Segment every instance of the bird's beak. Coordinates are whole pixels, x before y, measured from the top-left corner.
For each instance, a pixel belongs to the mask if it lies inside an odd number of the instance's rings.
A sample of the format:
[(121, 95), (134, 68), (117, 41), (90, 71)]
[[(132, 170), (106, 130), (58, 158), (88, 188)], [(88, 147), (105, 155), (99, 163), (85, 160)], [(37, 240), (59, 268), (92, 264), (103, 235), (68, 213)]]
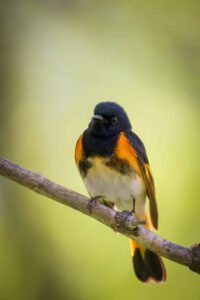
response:
[(92, 119), (89, 125), (89, 131), (93, 134), (97, 136), (101, 136), (103, 134), (105, 127), (104, 129), (105, 125), (104, 127), (105, 120), (106, 121), (102, 115), (94, 114), (96, 115), (93, 115)]
[(99, 115), (93, 115), (92, 119), (97, 120), (103, 121), (104, 120), (103, 116)]

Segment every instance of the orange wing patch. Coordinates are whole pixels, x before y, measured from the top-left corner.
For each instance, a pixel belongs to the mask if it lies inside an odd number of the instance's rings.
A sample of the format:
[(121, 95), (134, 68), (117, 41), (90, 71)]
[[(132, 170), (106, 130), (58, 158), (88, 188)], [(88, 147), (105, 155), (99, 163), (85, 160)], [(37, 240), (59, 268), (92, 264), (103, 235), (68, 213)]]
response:
[(83, 146), (82, 142), (83, 138), (83, 133), (79, 138), (76, 144), (75, 149), (75, 160), (77, 165), (79, 165), (79, 163), (82, 159), (83, 155)]
[(138, 165), (137, 155), (134, 149), (131, 145), (130, 143), (123, 132), (121, 133), (120, 133), (115, 151), (115, 153), (118, 159), (124, 160), (130, 164), (134, 170), (134, 171), (140, 175), (141, 175), (141, 172), (139, 164)]
[(143, 178), (147, 191), (147, 195), (150, 201), (150, 211), (151, 221), (154, 228), (157, 229), (158, 225), (158, 213), (156, 200), (155, 193), (155, 189), (153, 177), (151, 173), (150, 167), (148, 163), (144, 164), (144, 162), (139, 158), (137, 153), (136, 151), (130, 143), (123, 132), (119, 134), (119, 136), (115, 152), (117, 158), (125, 161), (129, 163), (129, 165), (133, 168), (135, 172)]

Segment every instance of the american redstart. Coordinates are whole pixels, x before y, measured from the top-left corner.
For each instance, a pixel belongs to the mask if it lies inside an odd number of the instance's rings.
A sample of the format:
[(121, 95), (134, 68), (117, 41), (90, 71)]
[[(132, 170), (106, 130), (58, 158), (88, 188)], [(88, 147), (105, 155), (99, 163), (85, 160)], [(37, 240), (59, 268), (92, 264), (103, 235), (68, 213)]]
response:
[[(101, 197), (103, 202), (119, 211), (133, 211), (137, 219), (143, 221), (147, 221), (145, 226), (151, 229), (158, 229), (158, 212), (156, 200), (154, 180), (152, 174), (144, 145), (140, 138), (131, 130), (131, 124), (127, 115), (123, 108), (119, 105), (113, 102), (102, 102), (97, 104), (94, 110), (94, 114), (88, 127), (79, 138), (76, 144), (75, 153), (76, 162), (84, 183), (88, 192), (92, 199)], [(166, 280), (166, 272), (164, 264), (161, 257), (149, 250), (143, 248), (133, 240), (130, 240), (131, 252), (135, 273), (138, 279), (144, 282), (154, 281), (159, 282)], [(145, 204), (147, 196), (149, 200), (150, 214), (146, 212)]]

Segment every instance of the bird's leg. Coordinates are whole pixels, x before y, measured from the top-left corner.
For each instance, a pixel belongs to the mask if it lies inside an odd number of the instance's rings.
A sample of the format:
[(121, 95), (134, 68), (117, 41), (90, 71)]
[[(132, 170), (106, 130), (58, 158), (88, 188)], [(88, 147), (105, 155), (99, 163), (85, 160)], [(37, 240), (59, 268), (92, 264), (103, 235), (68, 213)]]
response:
[(136, 218), (136, 220), (138, 220), (138, 225), (145, 225), (146, 224), (146, 220), (142, 220), (137, 219), (137, 216), (136, 217), (135, 211), (135, 203), (136, 201), (134, 197), (133, 200), (133, 208), (131, 212), (133, 215), (134, 213), (135, 218)]
[(122, 213), (125, 220), (129, 217), (134, 215), (132, 214), (135, 214), (135, 198), (133, 198), (133, 207), (131, 211), (125, 210), (121, 212), (121, 215)]
[(92, 214), (92, 209), (97, 206), (98, 202), (101, 202), (102, 198), (102, 196), (94, 196), (96, 197), (92, 197), (88, 203), (88, 209), (90, 214)]
[(136, 214), (135, 213), (135, 198), (133, 198), (133, 206), (132, 213)]

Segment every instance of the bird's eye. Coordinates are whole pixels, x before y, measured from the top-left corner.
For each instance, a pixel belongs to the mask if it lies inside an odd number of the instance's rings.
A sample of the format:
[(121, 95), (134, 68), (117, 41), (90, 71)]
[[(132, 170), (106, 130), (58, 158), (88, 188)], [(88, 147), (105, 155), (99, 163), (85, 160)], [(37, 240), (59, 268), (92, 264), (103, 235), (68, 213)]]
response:
[(112, 117), (111, 122), (112, 125), (116, 125), (118, 121), (118, 118), (116, 117)]

